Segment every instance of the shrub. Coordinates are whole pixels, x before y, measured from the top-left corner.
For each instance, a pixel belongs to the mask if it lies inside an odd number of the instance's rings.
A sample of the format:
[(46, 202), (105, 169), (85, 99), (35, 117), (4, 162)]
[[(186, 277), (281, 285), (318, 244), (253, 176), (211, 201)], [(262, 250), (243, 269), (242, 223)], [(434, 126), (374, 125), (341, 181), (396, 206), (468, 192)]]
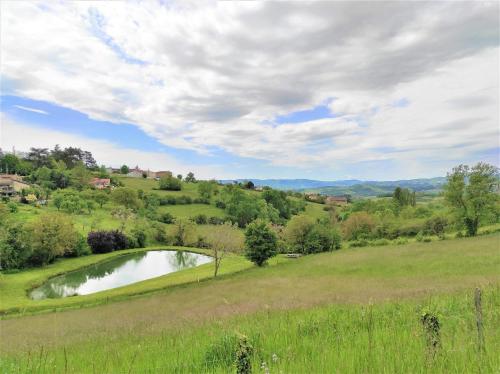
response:
[(226, 204), (222, 201), (218, 200), (219, 201), (216, 201), (215, 205), (217, 208), (224, 209), (226, 208)]
[(90, 255), (92, 252), (86, 240), (85, 241), (85, 237), (78, 233), (78, 237), (74, 248), (72, 252), (68, 253), (68, 257), (79, 257), (83, 256)]
[(134, 246), (131, 246), (130, 242), (128, 245), (129, 248), (143, 248), (146, 246), (147, 236), (145, 230), (138, 228), (134, 228), (132, 231), (132, 236), (134, 240)]
[(126, 249), (129, 244), (126, 235), (121, 232), (117, 230), (112, 231), (101, 231), (89, 232), (87, 238), (87, 242), (91, 249), (93, 253), (104, 253), (111, 252), (115, 250)]
[(175, 222), (175, 218), (174, 217), (171, 213), (167, 212), (165, 212), (159, 216), (159, 221), (164, 223), (167, 224), (172, 224)]
[(364, 212), (356, 212), (351, 214), (343, 224), (342, 227), (344, 233), (344, 237), (348, 240), (355, 240), (364, 237), (370, 236), (375, 226), (373, 219), (368, 213)]
[(426, 232), (432, 235), (437, 235), (438, 237), (442, 237), (448, 225), (448, 221), (446, 217), (440, 216), (436, 216), (429, 218), (425, 223), (425, 228)]
[(399, 227), (399, 235), (402, 236), (413, 237), (417, 235), (418, 233), (424, 229), (424, 227), (422, 223), (417, 221), (411, 221), (405, 223)]
[(277, 236), (268, 226), (263, 220), (257, 220), (249, 224), (245, 232), (245, 255), (248, 259), (256, 264), (256, 265), (261, 266), (266, 263), (267, 260), (277, 254)]
[(210, 200), (205, 198), (195, 198), (193, 201), (194, 204), (205, 204), (209, 205), (210, 204)]
[(194, 217), (191, 218), (191, 220), (197, 224), (206, 224), (208, 223), (207, 216), (203, 214), (199, 214)]
[(16, 213), (18, 211), (18, 207), (16, 203), (12, 202), (8, 202), (10, 203), (7, 203), (7, 206), (10, 212), (12, 213)]
[(386, 239), (380, 239), (373, 241), (371, 244), (374, 246), (382, 246), (389, 245), (390, 243), (390, 241)]
[(208, 223), (212, 225), (221, 225), (226, 221), (222, 218), (213, 216), (208, 218)]
[(360, 247), (364, 247), (369, 245), (369, 242), (365, 239), (358, 239), (360, 240), (356, 240), (349, 243), (349, 248)]
[(182, 188), (182, 182), (178, 179), (172, 176), (166, 176), (162, 177), (159, 182), (159, 188), (162, 190), (180, 191)]
[(0, 239), (0, 262), (2, 270), (11, 269), (19, 269), (26, 266), (31, 255), (32, 251), (30, 244), (26, 237), (26, 232), (22, 225), (15, 225), (6, 228), (4, 235)]

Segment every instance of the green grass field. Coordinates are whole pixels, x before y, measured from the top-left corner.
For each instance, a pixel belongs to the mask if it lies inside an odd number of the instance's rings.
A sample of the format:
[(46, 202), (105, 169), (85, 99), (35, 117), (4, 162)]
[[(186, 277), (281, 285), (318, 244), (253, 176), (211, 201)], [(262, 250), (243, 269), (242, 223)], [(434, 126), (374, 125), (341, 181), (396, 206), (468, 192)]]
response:
[[(4, 338), (0, 347), (2, 372), (108, 372), (112, 373), (175, 372), (232, 372), (237, 332), (247, 335), (255, 349), (252, 361), (254, 372), (266, 372), (261, 367), (263, 361), (271, 373), (376, 372), (429, 372), (456, 373), (471, 372), (494, 373), (499, 369), (500, 329), (500, 257), (499, 252), (500, 234), (481, 237), (394, 246), (347, 249), (284, 261), (273, 266), (250, 269), (207, 281), (166, 288), (153, 294), (87, 308), (0, 320), (0, 327)], [(433, 354), (426, 346), (420, 316), (425, 307), (438, 315), (441, 323), (441, 346)], [(478, 286), (483, 289), (483, 312), (486, 351), (478, 352), (472, 291)]]

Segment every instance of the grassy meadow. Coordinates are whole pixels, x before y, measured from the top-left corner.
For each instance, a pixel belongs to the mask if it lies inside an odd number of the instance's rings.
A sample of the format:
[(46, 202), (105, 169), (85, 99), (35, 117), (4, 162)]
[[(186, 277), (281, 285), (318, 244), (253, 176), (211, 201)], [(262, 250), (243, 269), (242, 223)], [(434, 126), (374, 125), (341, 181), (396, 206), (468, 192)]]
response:
[[(500, 234), (471, 238), (394, 246), (358, 248), (307, 256), (294, 260), (284, 260), (272, 266), (249, 269), (198, 283), (188, 283), (178, 287), (168, 287), (153, 294), (87, 308), (0, 320), (0, 329), (4, 338), (0, 347), (2, 373), (100, 372), (120, 373), (175, 372), (232, 372), (238, 333), (246, 335), (255, 350), (251, 360), (255, 372), (288, 373), (317, 372), (475, 372), (494, 373), (499, 369), (500, 329), (500, 258), (499, 254)], [(426, 336), (419, 318), (425, 309), (438, 316), (441, 326), (439, 348), (433, 349), (426, 345)], [(472, 292), (476, 286), (483, 289), (483, 315), (485, 351), (479, 352)]]

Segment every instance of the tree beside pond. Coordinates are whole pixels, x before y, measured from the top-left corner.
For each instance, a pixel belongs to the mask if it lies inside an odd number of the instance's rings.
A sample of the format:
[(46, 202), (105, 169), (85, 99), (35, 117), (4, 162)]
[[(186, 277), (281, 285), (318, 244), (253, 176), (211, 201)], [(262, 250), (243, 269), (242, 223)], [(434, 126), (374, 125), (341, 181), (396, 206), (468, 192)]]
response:
[(258, 266), (263, 266), (267, 261), (270, 258), (277, 254), (278, 240), (276, 235), (273, 230), (269, 228), (268, 224), (262, 220), (257, 220), (249, 224), (245, 232), (245, 255), (249, 260), (253, 262)]

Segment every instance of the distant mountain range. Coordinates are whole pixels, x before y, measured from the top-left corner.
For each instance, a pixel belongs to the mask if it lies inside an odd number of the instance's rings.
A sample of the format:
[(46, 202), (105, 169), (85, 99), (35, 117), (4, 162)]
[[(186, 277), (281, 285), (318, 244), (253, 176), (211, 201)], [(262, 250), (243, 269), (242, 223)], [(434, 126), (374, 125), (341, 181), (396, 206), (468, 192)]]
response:
[(391, 193), (397, 187), (408, 188), (418, 192), (422, 192), (435, 193), (439, 192), (446, 181), (445, 177), (436, 177), (434, 178), (428, 178), (388, 181), (366, 181), (354, 179), (348, 180), (324, 181), (305, 179), (253, 179), (221, 180), (222, 183), (244, 182), (251, 181), (257, 186), (268, 186), (275, 189), (300, 191), (305, 192), (318, 193), (328, 195), (340, 195), (349, 194), (353, 196), (376, 196)]

